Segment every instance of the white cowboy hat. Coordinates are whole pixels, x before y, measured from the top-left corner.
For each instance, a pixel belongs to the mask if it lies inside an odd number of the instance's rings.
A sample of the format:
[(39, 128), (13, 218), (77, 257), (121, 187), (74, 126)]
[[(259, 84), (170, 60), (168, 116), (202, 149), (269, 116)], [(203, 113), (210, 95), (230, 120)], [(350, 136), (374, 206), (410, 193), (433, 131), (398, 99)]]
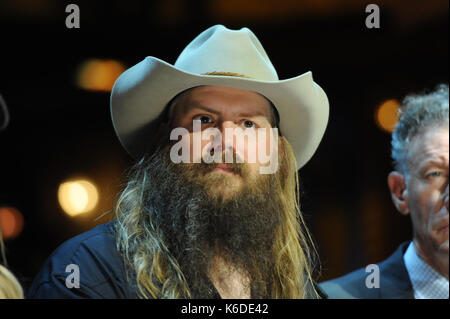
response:
[[(280, 115), (280, 130), (293, 147), (299, 168), (305, 165), (315, 152), (322, 138), (328, 121), (329, 105), (325, 92), (313, 81), (311, 72), (307, 72), (299, 76), (284, 80), (280, 80), (262, 45), (254, 34), (247, 27), (240, 30), (230, 30), (219, 24), (206, 30), (196, 37), (181, 53), (174, 66), (154, 57), (149, 57), (125, 71), (116, 81), (111, 94), (111, 112), (114, 128), (124, 148), (135, 158), (144, 154), (155, 128), (153, 124), (171, 99), (184, 90), (203, 85), (223, 86), (244, 89), (260, 93), (273, 103)], [(205, 75), (205, 73), (222, 73), (239, 74), (246, 77), (216, 75)]]

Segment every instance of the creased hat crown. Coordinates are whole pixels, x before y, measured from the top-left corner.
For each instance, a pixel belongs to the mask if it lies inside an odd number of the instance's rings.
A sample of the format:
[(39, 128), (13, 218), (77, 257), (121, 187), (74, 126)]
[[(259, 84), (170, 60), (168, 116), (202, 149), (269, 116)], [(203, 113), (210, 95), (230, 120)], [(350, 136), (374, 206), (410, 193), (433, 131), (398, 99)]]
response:
[(261, 81), (278, 81), (278, 75), (267, 54), (256, 36), (247, 28), (243, 28), (239, 30), (231, 30), (226, 28), (222, 25), (216, 25), (206, 30), (196, 37), (182, 52), (175, 63), (175, 67), (188, 72), (196, 74), (204, 74), (214, 72), (226, 72), (240, 74)]

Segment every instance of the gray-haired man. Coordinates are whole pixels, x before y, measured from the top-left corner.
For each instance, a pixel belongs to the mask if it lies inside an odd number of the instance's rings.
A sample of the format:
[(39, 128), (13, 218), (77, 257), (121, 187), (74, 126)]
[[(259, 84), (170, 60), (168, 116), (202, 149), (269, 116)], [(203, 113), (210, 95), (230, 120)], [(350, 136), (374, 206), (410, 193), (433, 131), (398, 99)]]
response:
[(392, 155), (396, 169), (388, 175), (388, 183), (394, 205), (401, 214), (411, 216), (413, 231), (413, 241), (402, 243), (392, 256), (379, 264), (379, 282), (375, 285), (367, 284), (367, 277), (371, 275), (362, 268), (339, 278), (320, 284), (330, 298), (400, 298), (433, 299), (449, 298), (449, 284), (448, 280), (449, 266), (449, 124), (449, 93), (447, 85), (441, 85), (435, 92), (422, 95), (410, 95), (405, 98), (401, 107), (399, 121), (392, 136)]

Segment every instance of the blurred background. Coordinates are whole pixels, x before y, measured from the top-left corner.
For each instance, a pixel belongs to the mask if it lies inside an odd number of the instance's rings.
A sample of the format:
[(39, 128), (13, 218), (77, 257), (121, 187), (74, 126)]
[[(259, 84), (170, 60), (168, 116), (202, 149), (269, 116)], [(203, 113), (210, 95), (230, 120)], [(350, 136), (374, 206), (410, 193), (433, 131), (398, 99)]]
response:
[[(26, 289), (44, 261), (59, 244), (72, 237), (110, 219), (110, 211), (125, 179), (124, 172), (133, 162), (116, 138), (110, 118), (109, 96), (112, 85), (119, 74), (148, 56), (154, 56), (173, 64), (184, 47), (203, 30), (219, 22), (232, 29), (248, 26), (259, 38), (278, 72), (280, 79), (286, 79), (312, 70), (314, 79), (327, 93), (330, 103), (330, 116), (327, 130), (318, 150), (309, 163), (300, 170), (302, 210), (316, 243), (322, 265), (321, 281), (339, 276), (358, 268), (386, 259), (400, 243), (411, 238), (411, 221), (395, 211), (387, 186), (387, 176), (392, 168), (390, 156), (390, 131), (395, 123), (395, 112), (399, 102), (408, 93), (433, 89), (438, 83), (448, 83), (448, 0), (413, 1), (305, 0), (242, 0), (76, 1), (80, 11), (80, 28), (67, 29), (65, 8), (72, 2), (52, 0), (1, 0), (0, 5), (0, 93), (9, 108), (10, 120), (7, 129), (0, 133), (0, 223), (5, 237), (7, 262)], [(376, 3), (380, 9), (380, 28), (366, 28), (366, 5)]]

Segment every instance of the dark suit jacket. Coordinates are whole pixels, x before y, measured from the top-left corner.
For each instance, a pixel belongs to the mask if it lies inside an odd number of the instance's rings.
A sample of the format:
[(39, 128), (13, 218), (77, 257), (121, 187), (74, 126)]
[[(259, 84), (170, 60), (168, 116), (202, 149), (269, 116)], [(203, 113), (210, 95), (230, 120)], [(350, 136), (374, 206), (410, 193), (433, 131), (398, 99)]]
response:
[(388, 259), (378, 264), (380, 272), (379, 288), (368, 288), (366, 285), (366, 278), (372, 273), (366, 272), (365, 267), (338, 278), (318, 284), (323, 289), (330, 299), (352, 299), (356, 298), (371, 299), (414, 299), (414, 294), (411, 282), (405, 265), (403, 260), (403, 256), (410, 242), (404, 242), (398, 248)]

